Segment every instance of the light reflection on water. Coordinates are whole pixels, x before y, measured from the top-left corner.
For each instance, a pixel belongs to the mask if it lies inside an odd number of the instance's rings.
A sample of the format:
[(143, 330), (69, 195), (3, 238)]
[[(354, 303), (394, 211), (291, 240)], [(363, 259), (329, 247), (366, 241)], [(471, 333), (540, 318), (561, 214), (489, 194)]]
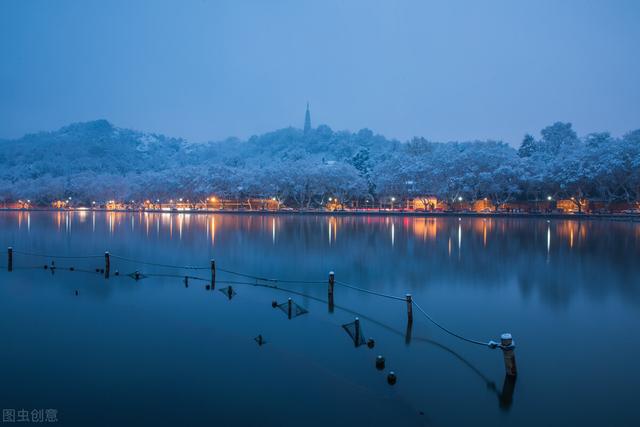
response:
[[(0, 396), (17, 405), (30, 406), (9, 396), (27, 395), (43, 385), (29, 375), (29, 359), (52, 369), (72, 351), (61, 345), (74, 339), (63, 332), (82, 311), (86, 323), (102, 330), (100, 339), (121, 350), (144, 351), (132, 339), (139, 337), (152, 349), (179, 344), (182, 353), (195, 360), (191, 367), (176, 368), (174, 354), (165, 350), (147, 356), (172, 373), (182, 372), (181, 388), (190, 390), (199, 375), (227, 386), (240, 374), (248, 394), (199, 385), (194, 391), (219, 394), (219, 405), (235, 407), (234, 397), (251, 406), (265, 391), (257, 379), (243, 377), (233, 361), (241, 357), (244, 366), (265, 363), (262, 381), (285, 383), (274, 387), (265, 416), (276, 419), (293, 398), (301, 416), (329, 405), (324, 393), (350, 399), (353, 385), (378, 404), (372, 426), (403, 410), (407, 424), (463, 425), (478, 420), (519, 425), (552, 425), (566, 423), (589, 425), (633, 425), (638, 416), (633, 411), (634, 384), (640, 377), (635, 361), (640, 355), (640, 343), (629, 330), (640, 326), (640, 262), (640, 224), (617, 222), (484, 218), (433, 218), (372, 216), (204, 215), (184, 213), (0, 212), (1, 244), (25, 251), (54, 254), (102, 254), (105, 250), (126, 257), (170, 264), (207, 266), (213, 258), (219, 267), (265, 277), (324, 281), (331, 269), (341, 281), (400, 296), (408, 292), (431, 314), (451, 328), (473, 338), (494, 339), (507, 330), (515, 335), (520, 372), (510, 409), (505, 413), (502, 360), (498, 353), (459, 342), (416, 319), (413, 329), (407, 328), (404, 306), (336, 287), (336, 312), (330, 313), (321, 301), (327, 298), (326, 285), (295, 285), (300, 303), (310, 309), (310, 314), (285, 324), (269, 307), (271, 300), (287, 296), (273, 291), (239, 287), (233, 302), (206, 294), (196, 282), (187, 291), (179, 279), (146, 279), (136, 284), (111, 278), (107, 284), (99, 277), (58, 272), (54, 277), (40, 270), (0, 272), (3, 321), (1, 333), (18, 349), (36, 345), (52, 327), (42, 317), (55, 314), (62, 338), (43, 359), (21, 353), (3, 353), (1, 374), (14, 379), (14, 371), (26, 375), (24, 390), (4, 388)], [(339, 325), (350, 320), (360, 314), (366, 333), (374, 336), (379, 344), (373, 352), (346, 346)], [(390, 389), (369, 362), (380, 350), (401, 375), (398, 385)], [(137, 373), (122, 362), (107, 380), (87, 367), (78, 371), (95, 381), (105, 381), (117, 389)], [(280, 379), (290, 365), (308, 382), (304, 387), (313, 397), (292, 397), (286, 388), (300, 388), (291, 381)], [(206, 332), (226, 343), (223, 351), (211, 340), (202, 341), (192, 325), (214, 325), (218, 323), (235, 326)], [(257, 355), (243, 346), (257, 334), (256, 323), (265, 331), (269, 344)], [(228, 372), (208, 368), (209, 363), (198, 360), (202, 351), (218, 363), (228, 363)], [(146, 273), (163, 273), (155, 268), (115, 263), (125, 274), (137, 268)], [(144, 378), (149, 388), (163, 389), (150, 365)], [(600, 338), (623, 346), (623, 353), (592, 345)], [(360, 420), (349, 405), (336, 410), (342, 420)], [(85, 356), (94, 361), (116, 357), (108, 347), (105, 355), (89, 349)], [(148, 326), (135, 314), (121, 311), (126, 306), (145, 310)], [(98, 336), (77, 331), (89, 345), (100, 347)], [(67, 389), (59, 404), (72, 412), (75, 407), (63, 397), (79, 396)], [(208, 412), (182, 400), (178, 408)], [(16, 253), (16, 265), (36, 262)], [(70, 290), (80, 288), (82, 299), (70, 299)], [(318, 414), (315, 423), (330, 422)], [(467, 411), (457, 410), (463, 401)], [(40, 328), (31, 330), (29, 321)], [(54, 398), (43, 392), (42, 399)]]

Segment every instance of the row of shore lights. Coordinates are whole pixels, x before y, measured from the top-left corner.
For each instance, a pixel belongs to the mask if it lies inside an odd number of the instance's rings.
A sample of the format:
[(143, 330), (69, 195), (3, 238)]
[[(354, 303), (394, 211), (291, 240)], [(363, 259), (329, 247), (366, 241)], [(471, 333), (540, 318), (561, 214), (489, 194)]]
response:
[[(210, 197), (205, 200), (212, 202), (216, 202), (216, 197)], [(335, 201), (334, 202), (338, 203), (338, 198), (329, 197), (329, 202)], [(463, 197), (460, 196), (456, 199), (460, 202), (463, 201)], [(552, 196), (547, 196), (548, 202), (553, 200)], [(396, 198), (391, 196), (391, 202), (395, 202)], [(271, 200), (276, 202), (277, 198), (276, 197), (272, 197)], [(178, 201), (183, 203), (183, 198), (179, 198)], [(169, 203), (174, 203), (174, 199), (170, 199)], [(115, 203), (114, 199), (107, 202), (110, 203)], [(73, 199), (70, 197), (66, 200), (69, 202)], [(160, 199), (156, 199), (156, 203), (160, 203)], [(92, 205), (96, 205), (96, 201), (92, 201)], [(30, 199), (25, 201), (28, 203), (31, 203)], [(135, 203), (135, 200), (131, 200), (131, 203)], [(146, 203), (150, 203), (150, 200), (146, 200)], [(369, 200), (367, 198), (366, 203), (369, 203)], [(573, 196), (571, 199), (572, 200), (576, 199)], [(488, 200), (485, 196), (484, 201)], [(23, 201), (19, 200), (20, 204)], [(189, 200), (186, 201), (189, 202)]]

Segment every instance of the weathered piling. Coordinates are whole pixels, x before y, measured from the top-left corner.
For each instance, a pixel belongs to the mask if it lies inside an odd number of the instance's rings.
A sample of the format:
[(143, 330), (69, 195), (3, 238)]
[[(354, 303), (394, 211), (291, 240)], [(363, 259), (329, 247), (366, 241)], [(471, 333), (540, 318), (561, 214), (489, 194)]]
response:
[(215, 260), (212, 259), (210, 262), (211, 274), (211, 285), (210, 289), (213, 290), (215, 289), (216, 273), (216, 269)]
[(412, 323), (413, 319), (412, 300), (412, 295), (410, 294), (406, 294), (407, 309), (408, 323)]
[(334, 290), (335, 276), (333, 271), (329, 271), (328, 286), (328, 309), (331, 314), (334, 310)]
[(355, 346), (358, 347), (360, 343), (360, 333), (361, 335), (360, 326), (360, 321), (358, 317), (356, 317), (354, 323), (354, 334), (355, 340), (354, 338), (355, 344)]
[(110, 254), (107, 250), (105, 253), (105, 263), (104, 276), (107, 280), (109, 278), (110, 272)]
[(505, 333), (501, 335), (501, 348), (503, 352), (504, 361), (505, 365), (505, 371), (507, 376), (515, 377), (517, 376), (517, 372), (515, 356), (515, 345), (513, 341), (512, 335), (509, 333)]
[(288, 298), (288, 318), (291, 319), (292, 317), (292, 299), (290, 298)]
[(8, 252), (7, 250), (8, 258), (8, 263), (7, 267), (9, 272), (11, 272), (13, 269), (13, 249), (12, 247), (8, 247)]

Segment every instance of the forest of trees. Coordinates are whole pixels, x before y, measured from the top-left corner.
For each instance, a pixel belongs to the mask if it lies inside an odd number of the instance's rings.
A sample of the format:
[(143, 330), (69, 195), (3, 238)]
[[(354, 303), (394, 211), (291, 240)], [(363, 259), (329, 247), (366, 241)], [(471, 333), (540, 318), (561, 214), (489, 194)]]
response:
[(305, 132), (299, 129), (287, 128), (242, 140), (231, 138), (223, 141), (199, 143), (118, 128), (103, 120), (73, 124), (56, 131), (27, 135), (20, 139), (0, 141), (0, 201), (28, 199), (39, 205), (70, 197), (81, 203), (94, 201), (187, 198), (198, 200), (214, 195), (224, 198), (275, 197), (293, 208), (321, 206), (332, 196), (344, 202), (355, 200), (375, 202), (393, 197), (398, 200), (429, 195), (451, 202), (460, 198), (470, 201), (486, 198), (496, 205), (513, 200), (543, 200), (550, 196), (556, 198), (636, 202), (640, 199), (640, 129), (630, 132), (619, 138), (604, 132), (578, 137), (571, 124), (558, 122), (542, 129), (539, 138), (526, 134), (518, 150), (501, 141), (433, 142), (419, 137), (407, 142), (387, 139), (366, 129), (357, 132), (335, 131), (324, 125)]

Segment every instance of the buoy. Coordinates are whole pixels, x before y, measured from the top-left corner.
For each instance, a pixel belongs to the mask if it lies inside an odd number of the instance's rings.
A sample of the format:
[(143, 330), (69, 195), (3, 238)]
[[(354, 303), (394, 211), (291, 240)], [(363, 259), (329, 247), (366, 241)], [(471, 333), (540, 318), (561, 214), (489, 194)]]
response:
[(100, 273), (103, 274), (104, 273), (104, 269), (100, 269)]
[(277, 301), (275, 300), (273, 300), (271, 304), (272, 306), (272, 308), (276, 308), (278, 305)]
[(77, 297), (79, 293), (78, 290), (75, 290), (75, 294)]
[(395, 374), (394, 371), (390, 371), (387, 377), (388, 384), (393, 385), (396, 383), (397, 379)]
[(49, 266), (45, 265), (43, 267), (45, 270), (49, 268), (47, 267)]
[(211, 286), (210, 288), (210, 285), (206, 285), (205, 288), (206, 290), (210, 290)]
[(119, 276), (119, 272), (117, 269), (115, 272), (116, 277), (117, 276)]
[(95, 270), (96, 273), (99, 273), (100, 271), (99, 267), (98, 269), (97, 267)]
[(135, 279), (136, 281), (140, 279), (140, 275), (139, 271), (136, 271), (134, 274)]
[(374, 348), (375, 344), (375, 341), (371, 338), (369, 338), (367, 342), (367, 347), (371, 349)]
[(74, 267), (70, 267), (69, 269), (70, 271), (74, 271)]
[(376, 359), (376, 368), (379, 370), (383, 370), (385, 367), (385, 360), (383, 356), (382, 355), (378, 355)]

